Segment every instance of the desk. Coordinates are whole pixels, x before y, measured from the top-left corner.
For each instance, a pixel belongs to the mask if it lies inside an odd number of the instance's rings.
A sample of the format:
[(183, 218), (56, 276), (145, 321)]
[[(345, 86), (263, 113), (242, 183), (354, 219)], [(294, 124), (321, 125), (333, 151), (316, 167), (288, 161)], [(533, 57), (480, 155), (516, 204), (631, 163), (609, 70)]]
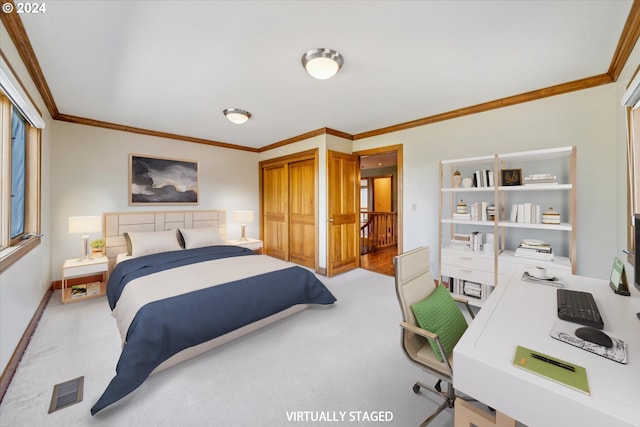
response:
[[(577, 276), (561, 276), (567, 283), (566, 289), (584, 290), (593, 293), (605, 325), (603, 331), (626, 342), (628, 346), (628, 363), (623, 365), (554, 339), (548, 334), (557, 319), (556, 288), (521, 281), (522, 269), (515, 272), (507, 284), (496, 288), (454, 349), (454, 388), (531, 427), (574, 426), (638, 426), (640, 422), (640, 320), (635, 316), (640, 310), (640, 296), (637, 289), (631, 289), (632, 297), (619, 296), (612, 292), (607, 281)], [(592, 395), (586, 395), (565, 386), (513, 366), (513, 358), (518, 344), (585, 367)]]

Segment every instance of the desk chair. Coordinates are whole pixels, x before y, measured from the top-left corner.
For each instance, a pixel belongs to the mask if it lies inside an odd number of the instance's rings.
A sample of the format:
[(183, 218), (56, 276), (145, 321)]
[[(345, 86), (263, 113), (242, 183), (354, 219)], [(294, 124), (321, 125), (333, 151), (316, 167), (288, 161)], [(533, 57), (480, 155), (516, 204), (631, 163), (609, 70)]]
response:
[[(452, 382), (453, 372), (452, 347), (451, 343), (444, 345), (442, 341), (446, 341), (445, 333), (438, 334), (436, 330), (429, 331), (420, 327), (411, 305), (433, 298), (434, 302), (438, 302), (434, 308), (436, 317), (441, 317), (444, 324), (448, 322), (447, 316), (452, 312), (457, 311), (453, 316), (462, 317), (466, 329), (466, 323), (459, 308), (455, 303), (440, 304), (443, 290), (445, 299), (452, 295), (442, 287), (439, 291), (435, 284), (430, 268), (430, 255), (428, 247), (423, 247), (399, 255), (394, 258), (396, 292), (403, 315), (401, 339), (401, 345), (404, 352), (411, 361), (438, 379), (435, 386), (428, 386), (418, 380), (413, 387), (413, 391), (417, 393), (423, 388), (435, 393), (445, 400), (420, 426), (425, 426), (446, 408), (453, 408), (456, 397)], [(451, 296), (454, 300), (464, 304), (473, 319), (474, 314), (466, 300)], [(446, 391), (442, 391), (441, 385), (442, 381), (446, 382)], [(442, 360), (438, 359), (434, 347), (439, 350)], [(438, 326), (434, 329), (440, 330)], [(445, 349), (451, 347), (449, 351)]]

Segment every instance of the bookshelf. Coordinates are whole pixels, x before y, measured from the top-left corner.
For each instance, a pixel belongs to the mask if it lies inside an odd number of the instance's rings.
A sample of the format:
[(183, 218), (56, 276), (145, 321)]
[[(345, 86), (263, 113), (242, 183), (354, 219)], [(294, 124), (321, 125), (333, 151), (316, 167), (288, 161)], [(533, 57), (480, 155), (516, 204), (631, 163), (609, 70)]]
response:
[[(493, 287), (505, 282), (517, 268), (539, 266), (545, 267), (552, 274), (576, 274), (576, 181), (576, 146), (569, 146), (441, 161), (439, 167), (440, 198), (439, 219), (440, 280), (451, 284), (449, 289), (468, 298), (471, 304), (481, 306)], [(523, 241), (543, 242), (552, 248), (553, 255), (532, 253), (528, 248), (518, 248)], [(457, 170), (463, 178), (461, 186), (454, 187), (452, 176)], [(466, 235), (471, 240), (467, 244)], [(479, 240), (480, 244), (472, 244)]]

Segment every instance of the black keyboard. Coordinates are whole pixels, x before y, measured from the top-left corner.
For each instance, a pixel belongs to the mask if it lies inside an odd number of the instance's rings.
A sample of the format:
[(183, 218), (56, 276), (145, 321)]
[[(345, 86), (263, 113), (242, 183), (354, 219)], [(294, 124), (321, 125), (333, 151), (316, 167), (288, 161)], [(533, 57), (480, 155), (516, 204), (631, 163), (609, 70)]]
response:
[(588, 292), (584, 292), (564, 289), (557, 289), (557, 314), (560, 319), (600, 329), (603, 329), (604, 324), (599, 311), (592, 294)]

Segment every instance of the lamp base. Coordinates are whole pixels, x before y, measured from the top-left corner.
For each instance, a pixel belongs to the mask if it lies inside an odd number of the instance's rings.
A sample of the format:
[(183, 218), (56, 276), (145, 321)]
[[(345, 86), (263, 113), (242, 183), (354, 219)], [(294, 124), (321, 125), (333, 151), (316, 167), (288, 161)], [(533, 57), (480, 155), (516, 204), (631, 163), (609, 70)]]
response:
[(241, 238), (240, 240), (245, 241), (249, 240), (246, 237), (246, 226), (247, 225), (243, 224), (241, 226)]
[(85, 262), (90, 260), (89, 255), (88, 245), (89, 235), (83, 235), (81, 239), (82, 239), (82, 252), (83, 256), (82, 257), (78, 259), (78, 261)]

